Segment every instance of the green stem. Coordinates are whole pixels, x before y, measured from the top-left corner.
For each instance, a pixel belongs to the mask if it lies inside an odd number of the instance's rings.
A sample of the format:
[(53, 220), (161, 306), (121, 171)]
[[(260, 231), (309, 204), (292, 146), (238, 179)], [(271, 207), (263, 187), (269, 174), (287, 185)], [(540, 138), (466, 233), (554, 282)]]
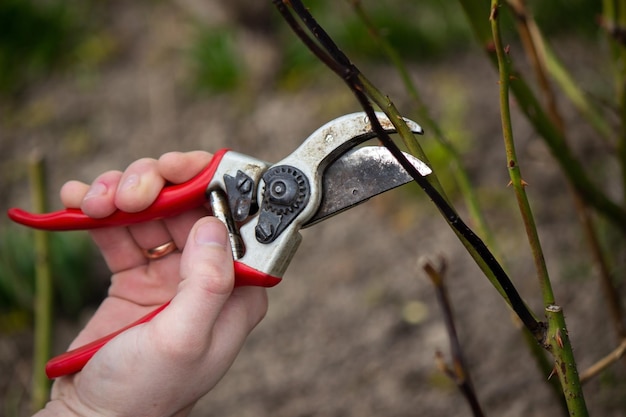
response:
[(586, 405), (578, 372), (571, 344), (568, 335), (563, 312), (561, 307), (556, 305), (546, 306), (545, 310), (548, 327), (547, 338), (545, 342), (545, 348), (551, 352), (555, 360), (555, 366), (554, 370), (558, 376), (562, 386), (564, 396), (571, 416), (584, 417), (589, 415)]
[[(626, 210), (611, 200), (588, 176), (579, 160), (574, 156), (571, 150), (567, 145), (560, 130), (553, 124), (533, 92), (520, 74), (509, 71), (514, 80), (510, 85), (511, 90), (515, 96), (518, 106), (548, 147), (564, 173), (587, 203), (617, 226), (621, 231), (626, 232)], [(486, 2), (480, 0), (459, 0), (467, 16), (473, 30), (494, 65), (498, 64), (497, 57), (494, 53), (494, 46), (490, 26), (484, 16), (489, 14), (488, 8), (484, 15)]]
[(626, 30), (626, 0), (603, 0), (603, 14), (601, 23), (608, 36), (613, 62), (615, 93), (617, 105), (619, 106), (619, 117), (620, 123), (617, 153), (620, 163), (622, 171), (623, 192), (624, 196), (624, 203), (626, 203), (626, 40), (625, 36)]
[(511, 76), (507, 54), (502, 43), (498, 14), (501, 3), (497, 0), (492, 0), (491, 24), (492, 28), (494, 45), (497, 57), (499, 70), (501, 121), (505, 148), (511, 183), (514, 189), (535, 263), (536, 269), (543, 295), (544, 305), (554, 305), (554, 297), (542, 249), (533, 215), (525, 189), (525, 184), (522, 178), (520, 166), (516, 154), (511, 118), (509, 100), (509, 85)]
[[(49, 261), (49, 233), (41, 230), (34, 230), (35, 274), (35, 316), (32, 393), (31, 405), (33, 410), (40, 410), (48, 400), (50, 383), (45, 373), (45, 365), (50, 356), (51, 348), (52, 302), (52, 292), (51, 271)], [(33, 206), (35, 212), (43, 213), (47, 211), (44, 161), (40, 155), (34, 154), (29, 165)]]
[(585, 94), (576, 81), (566, 69), (551, 48), (545, 42), (543, 43), (546, 61), (546, 67), (555, 81), (559, 85), (561, 89), (580, 113), (601, 136), (610, 147), (615, 147), (614, 136), (614, 132), (606, 120)]
[[(385, 112), (392, 122), (396, 123), (396, 128), (399, 134), (411, 153), (425, 162), (430, 165), (428, 159), (423, 150), (408, 127), (404, 123), (400, 122), (402, 120), (401, 116), (389, 98), (381, 93), (366, 77), (360, 74), (359, 79), (364, 86), (364, 90), (374, 103)], [(470, 241), (453, 226), (452, 229), (466, 249), (475, 261), (481, 270), (506, 302), (512, 307), (510, 300), (491, 267), (485, 261)], [(439, 193), (447, 202), (448, 200), (434, 171), (432, 174), (425, 178)], [(454, 206), (450, 205), (450, 209), (454, 210)]]
[(556, 369), (561, 385), (570, 416), (587, 416), (588, 414), (571, 345), (567, 336), (567, 330), (561, 307), (554, 306), (554, 296), (536, 227), (526, 192), (515, 150), (511, 120), (509, 102), (510, 64), (502, 40), (498, 15), (501, 5), (500, 0), (492, 0), (490, 18), (493, 40), (493, 44), (497, 58), (499, 72), (501, 119), (509, 172), (526, 230), (542, 292), (548, 324), (545, 346), (554, 356)]

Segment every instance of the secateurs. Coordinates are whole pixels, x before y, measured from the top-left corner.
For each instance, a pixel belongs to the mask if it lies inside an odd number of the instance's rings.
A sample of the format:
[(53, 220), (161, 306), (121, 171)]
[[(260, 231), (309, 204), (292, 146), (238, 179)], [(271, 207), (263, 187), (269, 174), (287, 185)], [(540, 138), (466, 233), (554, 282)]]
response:
[[(406, 183), (412, 179), (386, 148), (379, 146), (357, 146), (376, 136), (366, 113), (354, 113), (337, 118), (316, 130), (291, 154), (274, 165), (227, 149), (219, 150), (201, 173), (185, 183), (165, 186), (153, 204), (145, 210), (137, 213), (129, 213), (118, 210), (108, 217), (100, 219), (90, 218), (78, 209), (68, 209), (46, 214), (34, 214), (15, 208), (9, 210), (8, 215), (12, 220), (30, 227), (49, 230), (80, 230), (112, 226), (123, 226), (173, 216), (208, 203), (213, 214), (224, 222), (228, 228), (233, 252), (236, 285), (252, 285), (270, 287), (279, 283), (301, 240), (300, 230), (348, 209), (376, 195)], [(51, 378), (78, 372), (101, 347), (118, 334), (131, 327), (148, 321), (164, 308), (166, 304), (123, 329), (89, 344), (61, 355), (48, 362), (45, 373)], [(422, 161), (409, 155), (405, 155), (422, 176), (432, 172)], [(395, 128), (384, 114), (376, 113), (377, 118), (386, 132), (393, 133)], [(414, 133), (422, 133), (422, 129), (417, 123), (404, 119)]]

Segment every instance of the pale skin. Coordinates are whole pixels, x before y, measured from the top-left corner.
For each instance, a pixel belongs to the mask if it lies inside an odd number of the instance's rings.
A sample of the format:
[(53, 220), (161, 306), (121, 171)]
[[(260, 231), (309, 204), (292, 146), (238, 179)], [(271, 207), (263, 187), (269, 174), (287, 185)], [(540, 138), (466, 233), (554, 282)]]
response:
[[(184, 416), (189, 414), (195, 403), (215, 386), (230, 367), (249, 333), (263, 318), (267, 309), (266, 289), (255, 287), (234, 287), (233, 261), (225, 227), (203, 207), (172, 218), (130, 226), (99, 229), (90, 232), (112, 274), (108, 295), (93, 317), (72, 343), (69, 349), (78, 347), (118, 329), (171, 300), (171, 304), (151, 321), (120, 334), (102, 348), (79, 373), (57, 379), (53, 385), (50, 402), (35, 416)], [(124, 172), (112, 171), (101, 174), (90, 185), (75, 181), (66, 182), (60, 193), (63, 204), (69, 208), (81, 208), (85, 214), (95, 218), (106, 217), (117, 209), (132, 212), (141, 211), (152, 203), (166, 182), (177, 184), (192, 178), (211, 160), (210, 153), (197, 151), (185, 153), (174, 152), (165, 154), (158, 159), (140, 159), (131, 164)], [(152, 261), (147, 260), (141, 250), (155, 247), (173, 239), (180, 251)]]

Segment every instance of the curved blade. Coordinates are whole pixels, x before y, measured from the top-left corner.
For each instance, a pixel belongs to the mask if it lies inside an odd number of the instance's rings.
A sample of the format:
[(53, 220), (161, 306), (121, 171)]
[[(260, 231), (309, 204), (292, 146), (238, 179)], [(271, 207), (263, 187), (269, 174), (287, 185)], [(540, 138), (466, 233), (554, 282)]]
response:
[[(317, 212), (303, 227), (310, 226), (366, 201), (372, 197), (412, 181), (412, 178), (386, 148), (381, 146), (372, 146), (368, 147), (357, 148), (347, 152), (329, 166), (324, 173), (322, 183), (323, 197)], [(428, 175), (433, 171), (422, 161), (406, 153), (404, 154), (422, 175)]]

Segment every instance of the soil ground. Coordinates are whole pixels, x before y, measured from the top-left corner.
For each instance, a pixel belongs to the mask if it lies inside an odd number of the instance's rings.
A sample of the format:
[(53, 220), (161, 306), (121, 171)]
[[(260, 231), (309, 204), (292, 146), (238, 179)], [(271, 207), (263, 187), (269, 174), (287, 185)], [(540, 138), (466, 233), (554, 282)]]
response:
[[(267, 318), (254, 331), (234, 365), (220, 385), (197, 405), (192, 416), (245, 416), (300, 417), (327, 416), (470, 416), (469, 408), (455, 386), (438, 370), (434, 355), (440, 351), (449, 361), (447, 336), (432, 286), (419, 268), (419, 258), (444, 256), (448, 264), (447, 282), (461, 341), (476, 390), (487, 416), (559, 416), (559, 406), (529, 354), (507, 308), (431, 204), (415, 187), (391, 192), (303, 232), (303, 242), (282, 283), (269, 291), (270, 307)], [(292, 90), (273, 88), (268, 82), (280, 56), (269, 41), (241, 31), (243, 54), (250, 59), (252, 71), (248, 92), (199, 97), (180, 87), (187, 74), (179, 50), (189, 32), (189, 14), (195, 14), (212, 23), (231, 16), (217, 4), (181, 0), (174, 2), (116, 2), (106, 11), (107, 29), (118, 42), (116, 58), (99, 70), (93, 80), (58, 75), (32, 88), (2, 119), (0, 149), (2, 208), (29, 205), (23, 164), (34, 147), (47, 156), (50, 190), (56, 190), (68, 179), (92, 180), (101, 171), (123, 168), (138, 157), (157, 157), (165, 151), (230, 148), (270, 161), (280, 160), (326, 120), (360, 109), (343, 85), (320, 67), (317, 81)], [(464, 145), (465, 160), (516, 286), (539, 316), (542, 306), (532, 262), (508, 180), (500, 132), (496, 75), (479, 50), (470, 50), (433, 62), (422, 63), (411, 69), (437, 119), (454, 118), (451, 108), (460, 108), (455, 121)], [(617, 346), (602, 294), (576, 223), (576, 215), (564, 182), (550, 154), (520, 116), (514, 118), (519, 151), (559, 304), (564, 307), (580, 370), (584, 369)], [(26, 404), (31, 334), (26, 332), (1, 337), (2, 401)], [(619, 363), (584, 387), (592, 416), (626, 416), (624, 364)], [(409, 104), (394, 70), (383, 66), (365, 69), (378, 86), (390, 95), (402, 110)], [(578, 75), (592, 77), (598, 74), (594, 52), (577, 41), (567, 40), (568, 59), (578, 62)], [(590, 130), (565, 106), (566, 123), (574, 141), (586, 144)], [(63, 351), (79, 327), (62, 321), (56, 330), (55, 353)], [(584, 145), (591, 164), (595, 145)]]

